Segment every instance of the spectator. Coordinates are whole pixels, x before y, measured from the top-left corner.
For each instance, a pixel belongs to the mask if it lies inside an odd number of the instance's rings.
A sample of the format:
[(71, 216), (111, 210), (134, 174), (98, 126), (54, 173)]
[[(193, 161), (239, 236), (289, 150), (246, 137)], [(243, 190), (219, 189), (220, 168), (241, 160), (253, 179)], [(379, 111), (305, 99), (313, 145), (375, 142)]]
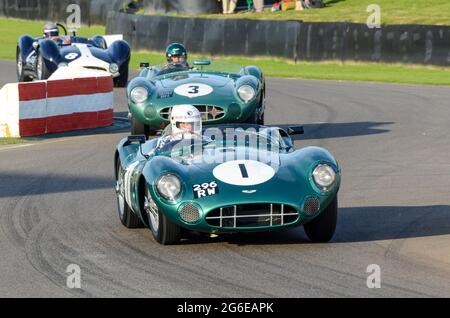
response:
[(251, 12), (254, 10), (254, 5), (253, 0), (247, 0), (247, 3), (248, 11)]
[(264, 0), (254, 0), (254, 7), (256, 12), (259, 13), (263, 12), (264, 8)]
[(223, 9), (223, 14), (233, 14), (236, 8), (237, 4), (237, 0), (220, 0), (222, 1)]

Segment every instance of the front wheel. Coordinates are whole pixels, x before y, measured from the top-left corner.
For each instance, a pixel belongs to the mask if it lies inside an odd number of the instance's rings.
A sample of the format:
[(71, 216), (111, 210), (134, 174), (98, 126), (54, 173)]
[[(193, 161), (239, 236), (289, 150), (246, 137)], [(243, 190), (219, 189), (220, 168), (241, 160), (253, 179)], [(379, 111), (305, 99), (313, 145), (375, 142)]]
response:
[(127, 66), (123, 68), (123, 69), (118, 77), (114, 79), (114, 83), (115, 87), (119, 87), (121, 88), (126, 87), (128, 83), (129, 73), (129, 67), (127, 64)]
[(326, 209), (317, 217), (310, 222), (304, 225), (305, 231), (310, 240), (314, 243), (324, 243), (329, 242), (332, 238), (335, 232), (337, 222), (338, 202), (337, 195)]
[(127, 228), (131, 229), (138, 228), (142, 228), (143, 225), (138, 216), (134, 214), (126, 201), (126, 197), (125, 192), (126, 194), (124, 175), (122, 167), (120, 160), (117, 160), (116, 175), (116, 192), (118, 207), (119, 218), (122, 224)]
[(144, 208), (148, 218), (149, 222), (150, 229), (155, 240), (159, 243), (163, 245), (173, 245), (179, 243), (181, 236), (181, 227), (173, 223), (162, 213), (160, 211), (151, 196), (149, 189), (146, 186)]
[(50, 76), (51, 74), (47, 67), (47, 66), (43, 57), (40, 53), (38, 56), (36, 70), (37, 79), (40, 80), (47, 80)]
[(133, 116), (132, 115), (131, 122), (131, 134), (134, 135), (145, 135), (147, 138), (149, 135), (149, 131), (150, 131), (148, 126), (142, 123), (137, 119)]
[(17, 77), (19, 82), (26, 82), (30, 81), (30, 78), (29, 77), (25, 75), (25, 71), (24, 68), (25, 64), (23, 60), (21, 51), (19, 47), (17, 47), (16, 56), (16, 63)]

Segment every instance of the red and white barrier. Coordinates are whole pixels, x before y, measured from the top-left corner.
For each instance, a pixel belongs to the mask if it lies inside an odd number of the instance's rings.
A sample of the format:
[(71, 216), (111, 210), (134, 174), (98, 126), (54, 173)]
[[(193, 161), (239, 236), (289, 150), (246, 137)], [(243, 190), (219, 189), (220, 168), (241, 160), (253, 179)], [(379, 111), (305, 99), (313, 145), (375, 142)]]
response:
[(113, 82), (111, 76), (103, 75), (92, 77), (92, 72), (90, 77), (56, 80), (41, 81), (26, 83), (7, 84), (0, 92), (0, 137), (25, 137), (76, 130), (102, 127), (112, 125), (113, 121)]

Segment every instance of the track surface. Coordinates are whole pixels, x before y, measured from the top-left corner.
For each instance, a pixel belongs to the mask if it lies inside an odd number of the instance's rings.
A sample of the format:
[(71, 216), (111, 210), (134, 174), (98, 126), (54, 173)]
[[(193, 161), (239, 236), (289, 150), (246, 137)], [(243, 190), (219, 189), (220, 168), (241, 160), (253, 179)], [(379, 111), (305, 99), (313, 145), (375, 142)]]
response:
[[(126, 230), (117, 218), (113, 176), (113, 152), (118, 141), (126, 135), (126, 128), (118, 126), (109, 129), (42, 139), (24, 147), (8, 146), (0, 149), (0, 296), (62, 297), (71, 296), (260, 297), (354, 296), (358, 297), (433, 296), (450, 296), (450, 124), (450, 88), (360, 83), (270, 79), (268, 83), (267, 124), (305, 124), (306, 134), (303, 139), (296, 142), (297, 146), (316, 145), (328, 148), (339, 160), (343, 169), (343, 185), (340, 194), (340, 210), (338, 227), (333, 243), (316, 245), (309, 243), (302, 229), (259, 235), (224, 236), (217, 239), (193, 238), (181, 246), (163, 247), (153, 242), (149, 230)], [(66, 269), (69, 264), (78, 264), (82, 270), (82, 290), (71, 290), (66, 287)], [(378, 264), (381, 268), (382, 289), (369, 289), (366, 285), (368, 264)], [(15, 80), (14, 62), (0, 62), (0, 84)], [(126, 113), (124, 90), (116, 90), (116, 110), (118, 117)]]

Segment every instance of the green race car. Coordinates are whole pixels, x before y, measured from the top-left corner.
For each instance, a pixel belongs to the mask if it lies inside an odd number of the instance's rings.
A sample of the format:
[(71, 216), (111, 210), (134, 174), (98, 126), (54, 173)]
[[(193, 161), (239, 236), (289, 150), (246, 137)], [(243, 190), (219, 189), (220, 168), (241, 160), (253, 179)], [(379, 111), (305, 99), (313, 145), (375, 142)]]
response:
[(185, 104), (192, 104), (200, 111), (204, 125), (211, 125), (235, 123), (264, 124), (265, 98), (265, 80), (262, 72), (257, 66), (249, 66), (245, 67), (216, 64), (212, 65), (209, 60), (196, 60), (192, 69), (174, 69), (169, 73), (161, 67), (155, 66), (151, 67), (146, 63), (142, 63), (143, 69), (138, 77), (130, 82), (127, 89), (128, 103), (131, 116), (131, 135), (143, 134), (148, 136), (164, 129), (170, 121), (169, 117), (173, 106)]
[(145, 136), (130, 136), (119, 143), (115, 155), (116, 189), (120, 221), (128, 228), (149, 227), (156, 241), (162, 244), (176, 244), (182, 237), (182, 229), (213, 234), (275, 230), (304, 225), (308, 237), (314, 242), (328, 242), (334, 234), (337, 220), (337, 196), (341, 179), (339, 165), (329, 152), (321, 148), (311, 147), (295, 150), (291, 136), (304, 133), (301, 127), (291, 127), (287, 131), (280, 128), (255, 125), (220, 125), (213, 128), (204, 127), (203, 135), (187, 140), (174, 140), (165, 143), (166, 136), (147, 141)]

